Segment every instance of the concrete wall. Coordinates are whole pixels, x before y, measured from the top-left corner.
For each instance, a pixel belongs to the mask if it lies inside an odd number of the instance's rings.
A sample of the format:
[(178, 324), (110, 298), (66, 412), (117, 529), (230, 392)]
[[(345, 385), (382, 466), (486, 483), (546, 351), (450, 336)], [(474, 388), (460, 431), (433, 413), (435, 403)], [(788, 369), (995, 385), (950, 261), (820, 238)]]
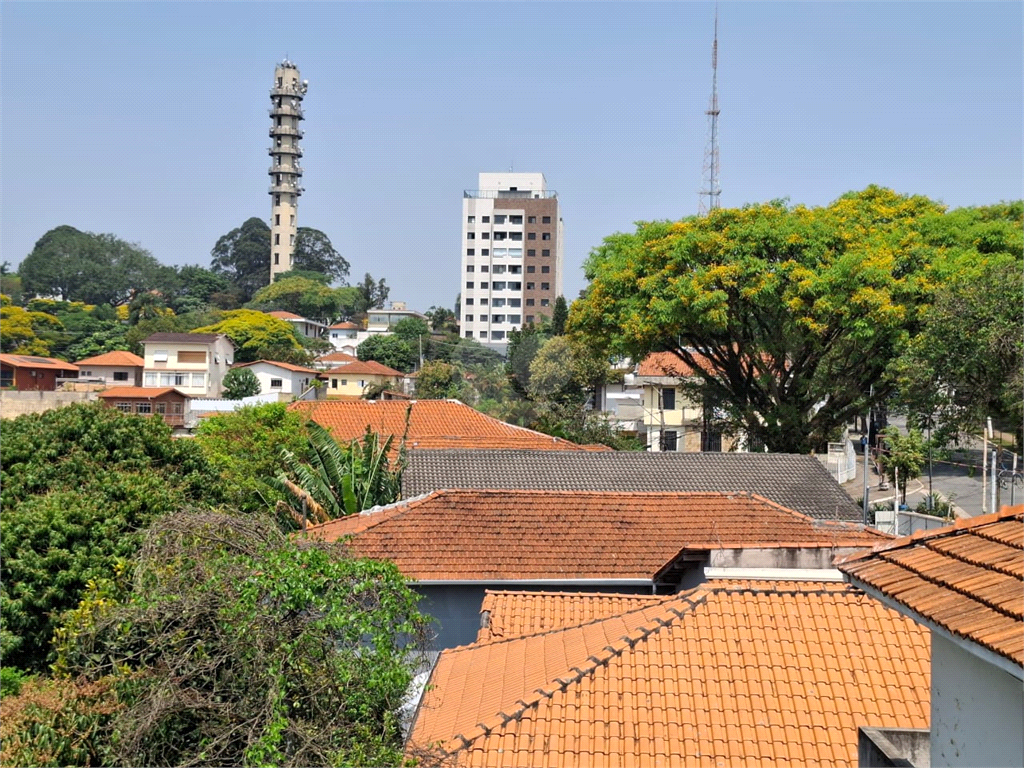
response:
[(835, 548), (817, 547), (787, 548), (779, 547), (728, 549), (711, 550), (708, 565), (717, 568), (771, 568), (794, 569), (832, 569), (835, 558), (859, 551), (857, 547), (839, 547)]
[(0, 391), (0, 418), (7, 419), (12, 419), (18, 416), (31, 413), (41, 413), (74, 403), (95, 401), (99, 398), (96, 392), (33, 391)]
[(979, 658), (934, 631), (932, 637), (932, 672), (930, 757), (932, 766), (1024, 766), (1024, 688), (1021, 680)]

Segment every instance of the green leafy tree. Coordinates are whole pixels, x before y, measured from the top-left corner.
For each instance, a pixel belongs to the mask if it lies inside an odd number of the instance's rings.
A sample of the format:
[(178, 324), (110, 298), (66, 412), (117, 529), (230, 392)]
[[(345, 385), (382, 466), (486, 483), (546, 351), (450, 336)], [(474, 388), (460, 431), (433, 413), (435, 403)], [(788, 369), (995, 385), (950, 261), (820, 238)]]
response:
[(16, 273), (10, 271), (8, 262), (4, 262), (0, 267), (0, 295), (7, 295), (14, 305), (21, 305), (23, 300), (23, 287), (21, 277)]
[(434, 332), (454, 335), (458, 335), (458, 316), (451, 310), (443, 307), (431, 306), (431, 308), (425, 313), (430, 323), (430, 327)]
[(587, 261), (588, 291), (570, 310), (570, 328), (584, 333), (593, 345), (638, 359), (651, 351), (670, 351), (696, 373), (696, 386), (725, 410), (728, 431), (743, 430), (773, 451), (806, 453), (830, 439), (864, 409), (869, 384), (876, 383), (875, 396), (884, 400), (893, 387), (880, 384), (886, 368), (916, 327), (919, 307), (930, 299), (929, 264), (936, 251), (922, 239), (921, 222), (942, 212), (941, 206), (922, 197), (906, 197), (874, 186), (860, 192), (847, 194), (824, 208), (787, 207), (779, 201), (677, 222), (640, 223), (635, 233), (609, 236)]
[(367, 361), (372, 360), (404, 373), (410, 372), (414, 369), (418, 359), (417, 354), (410, 344), (395, 335), (387, 335), (381, 334), (372, 336), (360, 343), (357, 349), (357, 356), (360, 360)]
[(522, 397), (528, 397), (530, 378), (530, 367), (545, 338), (541, 329), (533, 324), (529, 324), (518, 330), (514, 329), (508, 334), (509, 342), (506, 353), (506, 372), (513, 390)]
[(160, 294), (152, 292), (145, 292), (137, 294), (129, 304), (129, 325), (137, 325), (140, 321), (154, 318), (169, 314), (173, 311), (167, 307), (163, 298)]
[(909, 481), (920, 476), (926, 461), (926, 445), (919, 430), (911, 429), (905, 436), (895, 427), (890, 427), (884, 432), (879, 460), (888, 478), (898, 489), (900, 496), (900, 503), (906, 503), (907, 485)]
[(349, 262), (336, 251), (327, 235), (318, 230), (306, 227), (298, 227), (293, 252), (293, 269), (319, 273), (325, 275), (329, 281), (344, 281), (348, 276), (350, 267)]
[(371, 309), (384, 307), (388, 299), (390, 292), (390, 288), (386, 285), (384, 277), (375, 282), (370, 273), (366, 273), (362, 282), (356, 288), (358, 289), (360, 298), (358, 315), (364, 313)]
[(134, 565), (133, 587), (122, 596), (114, 589), (98, 584), (69, 619), (59, 638), (58, 673), (69, 678), (111, 681), (123, 709), (114, 716), (106, 737), (116, 765), (189, 766), (399, 765), (402, 761), (399, 707), (420, 658), (428, 623), (416, 608), (418, 598), (392, 563), (350, 559), (341, 545), (290, 539), (265, 517), (201, 513), (180, 513), (159, 519), (151, 526)]
[(213, 295), (223, 294), (231, 289), (231, 284), (225, 275), (216, 273), (210, 269), (197, 265), (186, 265), (177, 270), (177, 286), (171, 297), (171, 306), (177, 314), (204, 310), (211, 304)]
[(551, 323), (551, 332), (553, 336), (562, 336), (565, 332), (565, 328), (568, 317), (568, 307), (564, 296), (559, 295), (556, 299), (553, 308)]
[(307, 318), (329, 323), (342, 314), (342, 295), (339, 289), (332, 289), (323, 282), (300, 276), (279, 277), (271, 284), (258, 290), (247, 307), (264, 311), (280, 310), (293, 312)]
[(47, 356), (51, 354), (52, 340), (45, 338), (47, 332), (63, 330), (63, 326), (55, 316), (44, 312), (32, 311), (10, 304), (4, 304), (0, 309), (0, 351), (10, 353)]
[(78, 604), (88, 581), (108, 577), (117, 563), (133, 554), (138, 546), (137, 532), (158, 515), (192, 504), (221, 502), (217, 476), (192, 440), (171, 440), (171, 432), (161, 419), (125, 415), (100, 405), (73, 405), (41, 414), (25, 415), (3, 423), (4, 440), (0, 443), (0, 501), (4, 510), (0, 548), (0, 616), (2, 620), (4, 665), (43, 670), (51, 652), (50, 639), (62, 613)]
[[(286, 449), (301, 461), (309, 461), (309, 449), (304, 417), (298, 413), (289, 411), (285, 403), (270, 403), (254, 406), (247, 406), (230, 413), (219, 414), (201, 421), (194, 439), (208, 462), (218, 471), (227, 506), (245, 513), (266, 512), (274, 509), (277, 502), (287, 498), (273, 481), (282, 468), (281, 451)], [(289, 531), (292, 527), (290, 518), (283, 521)]]
[(368, 428), (362, 440), (353, 440), (348, 446), (340, 447), (327, 430), (313, 421), (306, 426), (309, 443), (309, 464), (287, 449), (282, 449), (281, 454), (287, 471), (279, 474), (275, 483), (279, 489), (292, 495), (293, 503), (280, 505), (300, 525), (307, 519), (317, 524), (340, 517), (357, 513), (374, 506), (390, 504), (398, 499), (401, 493), (401, 476), (405, 465), (404, 450), (400, 451), (396, 466), (391, 466), (390, 453), (394, 436), (383, 437)]
[(213, 272), (227, 278), (238, 293), (243, 302), (249, 301), (258, 290), (270, 282), (271, 251), (271, 237), (270, 227), (260, 218), (254, 217), (247, 220), (239, 227), (219, 238), (211, 252), (211, 268)]
[(416, 396), (421, 399), (457, 399), (461, 397), (462, 389), (462, 375), (456, 366), (440, 361), (431, 361), (425, 363), (416, 375)]
[(261, 386), (257, 376), (250, 368), (232, 368), (223, 378), (223, 396), (227, 399), (236, 400), (260, 394)]
[(249, 362), (261, 359), (281, 360), (280, 353), (303, 354), (303, 349), (290, 323), (259, 311), (244, 309), (224, 312), (219, 321), (211, 325), (193, 329), (197, 333), (222, 333), (228, 336), (236, 347), (236, 362)]

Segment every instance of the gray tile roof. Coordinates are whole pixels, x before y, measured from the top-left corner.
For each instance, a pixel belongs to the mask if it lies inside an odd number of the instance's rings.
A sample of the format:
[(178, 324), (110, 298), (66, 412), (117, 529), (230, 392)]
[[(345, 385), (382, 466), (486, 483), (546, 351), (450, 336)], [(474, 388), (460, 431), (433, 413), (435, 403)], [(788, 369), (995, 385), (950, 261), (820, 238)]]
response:
[(816, 518), (862, 521), (862, 511), (815, 456), (763, 453), (740, 453), (612, 452), (602, 453), (517, 450), (413, 450), (408, 453), (408, 465), (403, 475), (404, 498), (437, 490), (458, 488), (613, 491), (684, 491), (753, 492), (788, 508)]

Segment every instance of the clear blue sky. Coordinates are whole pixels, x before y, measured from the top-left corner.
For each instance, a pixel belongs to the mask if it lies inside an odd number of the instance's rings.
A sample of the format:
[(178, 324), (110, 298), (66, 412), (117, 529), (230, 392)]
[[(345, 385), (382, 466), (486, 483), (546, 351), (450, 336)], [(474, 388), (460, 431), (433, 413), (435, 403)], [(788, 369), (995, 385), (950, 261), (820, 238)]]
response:
[[(62, 223), (139, 242), (165, 264), (208, 263), (214, 241), (252, 215), (268, 219), (269, 92), (275, 63), (287, 55), (311, 83), (306, 100), (305, 176), (298, 223), (324, 230), (351, 263), (354, 280), (368, 271), (392, 285), (391, 297), (423, 310), (434, 304), (451, 307), (459, 288), (461, 196), (482, 171), (542, 171), (561, 199), (566, 235), (566, 294), (571, 300), (585, 284), (580, 265), (602, 238), (642, 220), (676, 218), (696, 213), (706, 137), (713, 3), (309, 3), (4, 2), (0, 44), (2, 217), (1, 258), (17, 265), (44, 232)], [(817, 206), (872, 183), (933, 197), (953, 207), (1022, 198), (1022, 3), (962, 2), (841, 3), (723, 2), (720, 7), (719, 70), (722, 204), (729, 207), (776, 198)]]

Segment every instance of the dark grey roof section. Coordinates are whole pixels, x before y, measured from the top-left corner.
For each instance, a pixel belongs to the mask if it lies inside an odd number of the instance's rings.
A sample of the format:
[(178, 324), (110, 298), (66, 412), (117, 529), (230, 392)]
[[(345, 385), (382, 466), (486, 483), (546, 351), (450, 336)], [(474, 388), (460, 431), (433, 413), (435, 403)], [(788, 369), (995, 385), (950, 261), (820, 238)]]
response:
[(143, 343), (158, 342), (185, 343), (212, 344), (216, 342), (220, 334), (179, 333), (169, 332), (157, 332), (143, 340)]
[(862, 511), (815, 456), (771, 453), (585, 452), (517, 450), (411, 450), (403, 477), (403, 496), (408, 497), (442, 489), (470, 488), (650, 492), (752, 492), (783, 506), (815, 518), (862, 522)]

